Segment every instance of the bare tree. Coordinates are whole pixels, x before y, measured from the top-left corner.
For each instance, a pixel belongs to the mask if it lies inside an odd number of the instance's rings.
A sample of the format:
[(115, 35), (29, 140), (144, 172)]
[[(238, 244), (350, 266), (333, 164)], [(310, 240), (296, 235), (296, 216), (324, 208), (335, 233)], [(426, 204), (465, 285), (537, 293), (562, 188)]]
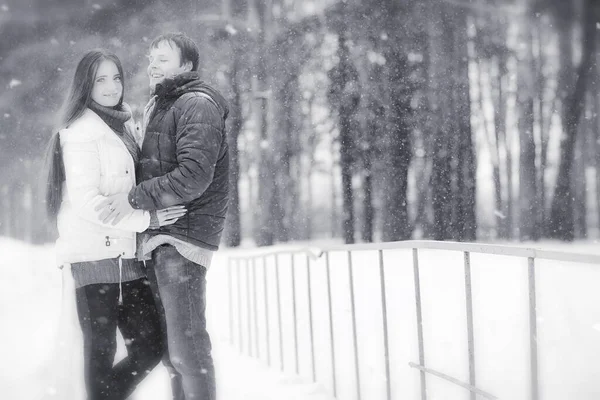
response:
[(576, 139), (580, 118), (585, 107), (586, 89), (595, 64), (596, 38), (597, 40), (596, 22), (599, 16), (599, 7), (594, 0), (585, 0), (583, 11), (582, 57), (577, 70), (577, 80), (573, 91), (567, 97), (564, 109), (564, 134), (560, 149), (560, 163), (548, 225), (548, 236), (571, 242), (574, 238), (573, 194), (571, 184), (571, 177)]
[(342, 183), (342, 198), (343, 208), (342, 221), (343, 235), (345, 243), (354, 243), (354, 197), (352, 185), (352, 166), (354, 158), (354, 149), (356, 126), (354, 119), (354, 114), (358, 107), (360, 96), (358, 85), (358, 73), (351, 59), (347, 41), (347, 32), (341, 31), (338, 35), (338, 49), (337, 54), (339, 62), (329, 73), (331, 85), (329, 94), (330, 102), (337, 111), (339, 130), (340, 156), (340, 163)]
[[(533, 57), (533, 41), (532, 30), (524, 18), (519, 25), (520, 32), (519, 37), (520, 46), (518, 50), (518, 93), (519, 123), (518, 121), (520, 150), (519, 161), (519, 208), (520, 212), (519, 225), (519, 236), (521, 240), (535, 240), (539, 239), (536, 221), (538, 213), (536, 151), (536, 146), (534, 134), (534, 110), (535, 84), (534, 73), (535, 69)], [(528, 0), (523, 0), (524, 6), (528, 6)]]

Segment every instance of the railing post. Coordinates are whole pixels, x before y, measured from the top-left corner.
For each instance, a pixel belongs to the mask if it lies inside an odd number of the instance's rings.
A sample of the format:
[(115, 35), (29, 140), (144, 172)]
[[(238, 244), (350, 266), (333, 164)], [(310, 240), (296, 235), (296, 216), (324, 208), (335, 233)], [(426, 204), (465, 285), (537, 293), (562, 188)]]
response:
[(263, 264), (264, 296), (265, 318), (265, 325), (266, 347), (267, 364), (270, 368), (271, 364), (270, 339), (270, 323), (269, 312), (268, 289), (268, 280), (267, 271), (266, 256), (263, 256)]
[(359, 359), (358, 350), (357, 335), (356, 316), (355, 305), (354, 282), (353, 277), (353, 273), (352, 256), (351, 251), (348, 251), (348, 267), (350, 286), (351, 317), (352, 317), (353, 342), (354, 352), (355, 372), (357, 399), (361, 400), (361, 391), (360, 378)]
[(325, 252), (326, 274), (326, 279), (328, 302), (329, 325), (331, 348), (332, 376), (333, 394), (337, 398), (337, 388), (336, 369), (335, 346), (334, 326), (333, 322), (332, 301), (331, 288), (330, 267), (330, 263), (329, 252)]
[(299, 374), (299, 358), (298, 337), (297, 316), (296, 293), (295, 268), (294, 252), (291, 255), (291, 275), (292, 297), (292, 301), (293, 323), (294, 345), (295, 359), (295, 370), (296, 374)]
[(238, 310), (238, 325), (239, 343), (239, 347), (240, 353), (243, 353), (244, 346), (243, 339), (243, 331), (242, 316), (241, 283), (241, 264), (239, 261), (236, 263), (237, 269), (236, 267), (237, 277), (236, 281), (237, 283), (237, 288)]
[(383, 255), (383, 250), (379, 250), (378, 252), (380, 275), (380, 287), (382, 306), (383, 333), (384, 345), (384, 354), (386, 378), (386, 399), (391, 400), (391, 380), (390, 371), (389, 348), (387, 310), (386, 290), (385, 279), (385, 273)]
[(259, 360), (261, 356), (260, 347), (259, 329), (258, 318), (258, 305), (256, 273), (256, 257), (252, 257), (252, 289), (253, 305), (254, 325), (255, 333), (254, 331), (255, 345), (255, 351), (256, 355)]
[[(421, 298), (420, 287), (419, 265), (418, 258), (418, 249), (413, 247), (413, 261), (414, 283), (415, 293), (417, 328), (418, 340), (419, 358), (419, 362), (422, 367), (425, 367), (425, 361), (424, 344), (422, 320)], [(427, 400), (426, 385), (426, 377), (425, 373), (422, 369), (420, 372), (421, 398), (423, 400)]]
[(229, 317), (229, 327), (230, 343), (233, 347), (234, 343), (234, 327), (233, 304), (232, 269), (233, 259), (229, 257), (227, 271), (228, 286), (227, 284), (228, 290), (228, 295)]
[(316, 382), (316, 370), (314, 342), (313, 314), (312, 309), (312, 290), (311, 277), (310, 262), (310, 258), (307, 254), (306, 259), (307, 282), (307, 286), (308, 294), (307, 292), (308, 302), (309, 325), (310, 335), (311, 357), (311, 364), (312, 376), (313, 382)]
[(535, 262), (534, 257), (528, 257), (528, 273), (529, 295), (529, 313), (530, 335), (530, 363), (531, 385), (531, 400), (539, 400), (538, 362), (537, 331), (537, 316), (536, 293)]
[[(467, 322), (468, 344), (469, 375), (469, 382), (472, 387), (476, 387), (475, 353), (474, 342), (473, 310), (472, 295), (471, 273), (470, 256), (470, 252), (464, 252), (464, 264), (465, 284), (466, 310)], [(470, 394), (470, 400), (476, 400), (476, 393), (471, 391)]]
[(280, 361), (280, 367), (283, 372), (284, 370), (284, 353), (283, 348), (282, 325), (281, 298), (280, 293), (280, 289), (279, 266), (278, 257), (279, 256), (275, 255), (275, 267), (276, 289), (276, 295), (278, 315), (278, 337), (279, 341)]
[(247, 323), (248, 345), (248, 354), (251, 358), (253, 356), (252, 335), (252, 326), (251, 309), (250, 276), (250, 272), (249, 261), (247, 258), (245, 261), (246, 291), (246, 301)]

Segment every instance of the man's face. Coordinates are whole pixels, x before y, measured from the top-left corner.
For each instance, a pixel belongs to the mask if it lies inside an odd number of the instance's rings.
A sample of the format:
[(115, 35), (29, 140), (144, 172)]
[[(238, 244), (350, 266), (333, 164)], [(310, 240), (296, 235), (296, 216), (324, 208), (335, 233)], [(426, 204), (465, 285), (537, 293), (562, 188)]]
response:
[(150, 86), (153, 90), (156, 86), (156, 85), (181, 73), (191, 70), (191, 62), (186, 62), (182, 66), (180, 50), (175, 46), (166, 41), (162, 41), (155, 47), (151, 49), (148, 57), (149, 63), (147, 70)]

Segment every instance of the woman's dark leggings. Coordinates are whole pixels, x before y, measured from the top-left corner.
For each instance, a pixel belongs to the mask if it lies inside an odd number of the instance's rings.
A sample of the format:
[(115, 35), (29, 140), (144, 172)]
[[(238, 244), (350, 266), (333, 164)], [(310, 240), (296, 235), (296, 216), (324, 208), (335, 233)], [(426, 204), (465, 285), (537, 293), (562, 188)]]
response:
[[(148, 281), (145, 278), (122, 283), (123, 304), (119, 304), (119, 284), (92, 284), (76, 289), (77, 306), (80, 324), (83, 332), (84, 352), (84, 369), (88, 400), (125, 400), (144, 378), (160, 361), (163, 354), (163, 344), (160, 319)], [(128, 356), (113, 366), (117, 347), (116, 338), (117, 327), (125, 340)]]

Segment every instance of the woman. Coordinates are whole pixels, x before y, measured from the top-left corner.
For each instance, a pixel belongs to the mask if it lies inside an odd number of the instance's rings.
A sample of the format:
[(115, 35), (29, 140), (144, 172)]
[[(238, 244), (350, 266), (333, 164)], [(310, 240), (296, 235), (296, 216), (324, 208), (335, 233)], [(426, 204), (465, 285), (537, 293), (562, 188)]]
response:
[[(133, 392), (136, 386), (160, 360), (163, 353), (161, 325), (151, 290), (145, 278), (144, 264), (135, 259), (136, 247), (136, 233), (173, 223), (186, 212), (181, 206), (149, 213), (138, 209), (117, 224), (103, 224), (95, 207), (107, 196), (127, 192), (135, 185), (135, 164), (139, 157), (139, 148), (135, 140), (130, 108), (123, 101), (123, 70), (119, 59), (112, 53), (100, 49), (87, 52), (77, 65), (73, 81), (65, 103), (64, 115), (59, 133), (53, 136), (49, 149), (49, 176), (47, 190), (47, 206), (49, 215), (56, 218), (59, 236), (56, 246), (59, 262), (70, 266), (75, 285), (78, 320), (83, 334), (85, 383), (89, 400), (105, 399), (123, 400)], [(116, 331), (117, 327), (125, 340), (128, 356), (113, 367), (116, 350)]]

